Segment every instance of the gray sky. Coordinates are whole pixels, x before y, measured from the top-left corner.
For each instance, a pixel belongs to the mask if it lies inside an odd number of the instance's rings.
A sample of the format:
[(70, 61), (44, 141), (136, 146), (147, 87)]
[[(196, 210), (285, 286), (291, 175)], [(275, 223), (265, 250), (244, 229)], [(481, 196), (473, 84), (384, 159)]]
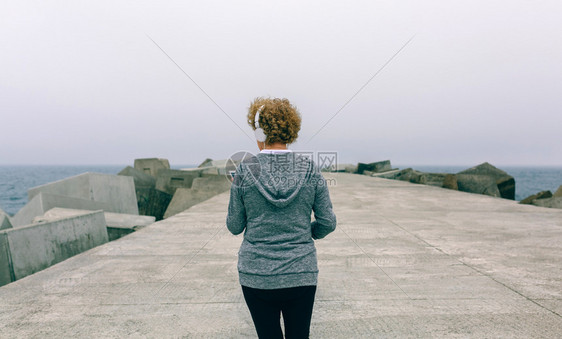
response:
[[(558, 1), (391, 1), (152, 1), (3, 1), (0, 13), (0, 164), (131, 164), (136, 157), (167, 157), (172, 165), (198, 163), (207, 157), (222, 159), (239, 150), (257, 151), (251, 128), (245, 123), (246, 108), (255, 96), (286, 97), (301, 110), (303, 121), (299, 141), (290, 147), (295, 150), (337, 151), (340, 162), (367, 162), (388, 159), (397, 164), (474, 165), (486, 161), (496, 165), (562, 165), (562, 65), (562, 2)], [(414, 40), (309, 143), (310, 137), (351, 98), (386, 61), (415, 33)], [(205, 90), (244, 131), (246, 135), (146, 37), (150, 36)]]

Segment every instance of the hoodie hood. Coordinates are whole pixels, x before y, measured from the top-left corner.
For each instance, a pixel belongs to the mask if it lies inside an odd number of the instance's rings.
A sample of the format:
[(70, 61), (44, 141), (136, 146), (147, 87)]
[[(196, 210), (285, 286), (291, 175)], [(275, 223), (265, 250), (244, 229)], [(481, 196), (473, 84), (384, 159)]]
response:
[(297, 196), (303, 186), (306, 185), (313, 171), (313, 162), (307, 157), (302, 157), (299, 153), (291, 152), (281, 152), (277, 153), (259, 153), (241, 163), (241, 171), (248, 186), (255, 186), (257, 189), (269, 202), (278, 207), (284, 207), (290, 204)]

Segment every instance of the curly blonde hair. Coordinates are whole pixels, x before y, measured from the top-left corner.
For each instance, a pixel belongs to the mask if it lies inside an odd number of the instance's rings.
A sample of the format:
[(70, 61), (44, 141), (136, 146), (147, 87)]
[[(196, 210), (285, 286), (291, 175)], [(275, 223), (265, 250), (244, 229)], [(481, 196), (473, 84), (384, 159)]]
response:
[(301, 117), (299, 112), (295, 106), (291, 105), (288, 99), (284, 98), (268, 98), (258, 97), (250, 105), (248, 113), (248, 123), (255, 131), (255, 116), (259, 108), (263, 105), (264, 107), (259, 116), (259, 125), (263, 130), (266, 137), (265, 144), (271, 144), (277, 142), (285, 144), (292, 144), (298, 137), (301, 125)]

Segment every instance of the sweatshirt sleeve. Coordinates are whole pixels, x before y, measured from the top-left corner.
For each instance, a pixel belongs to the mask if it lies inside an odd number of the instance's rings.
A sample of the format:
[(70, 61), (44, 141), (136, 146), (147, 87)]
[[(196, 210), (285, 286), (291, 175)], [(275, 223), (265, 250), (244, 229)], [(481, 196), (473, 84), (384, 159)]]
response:
[(226, 223), (228, 229), (232, 234), (237, 235), (243, 232), (246, 227), (247, 220), (245, 207), (242, 194), (243, 190), (240, 186), (233, 183), (230, 189), (230, 199), (228, 207), (228, 211)]
[(321, 239), (336, 229), (336, 217), (333, 211), (329, 192), (326, 181), (320, 173), (317, 173), (316, 178), (317, 178), (315, 198), (313, 208), (314, 216), (315, 220), (311, 222), (312, 236), (313, 239)]

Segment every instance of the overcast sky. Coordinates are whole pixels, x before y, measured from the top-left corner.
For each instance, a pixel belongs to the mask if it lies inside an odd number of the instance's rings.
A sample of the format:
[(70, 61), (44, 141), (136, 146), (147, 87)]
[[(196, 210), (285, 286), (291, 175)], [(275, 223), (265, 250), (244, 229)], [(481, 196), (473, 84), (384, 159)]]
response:
[[(286, 97), (299, 108), (303, 119), (299, 140), (290, 147), (295, 150), (338, 151), (339, 162), (368, 162), (389, 159), (395, 164), (474, 165), (486, 161), (496, 165), (562, 165), (562, 1), (301, 1), (261, 1), (3, 1), (0, 11), (0, 164), (131, 164), (136, 157), (167, 157), (172, 164), (197, 164), (207, 157), (222, 159), (239, 150), (258, 150), (245, 117), (250, 100), (258, 96)], [(414, 34), (414, 38), (361, 92), (357, 92)], [(152, 38), (224, 111), (218, 108), (148, 37)], [(353, 95), (358, 94), (323, 129), (319, 130)]]

